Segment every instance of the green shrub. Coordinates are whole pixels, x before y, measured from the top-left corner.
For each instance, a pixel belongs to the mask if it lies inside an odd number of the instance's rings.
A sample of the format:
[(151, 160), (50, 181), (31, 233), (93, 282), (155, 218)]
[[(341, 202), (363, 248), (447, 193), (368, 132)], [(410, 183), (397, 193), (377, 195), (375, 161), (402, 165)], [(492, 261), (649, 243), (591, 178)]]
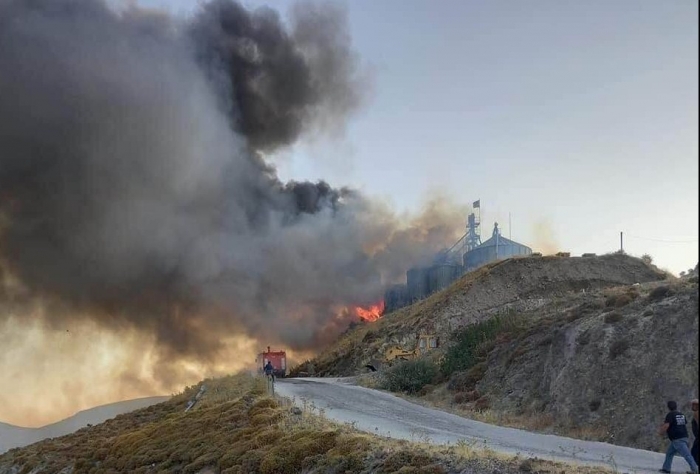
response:
[(648, 300), (660, 300), (667, 297), (673, 296), (674, 292), (670, 287), (665, 285), (661, 285), (651, 290), (648, 296)]
[(613, 324), (622, 321), (623, 317), (619, 312), (613, 311), (613, 312), (606, 313), (604, 319), (605, 323), (609, 324)]
[(509, 314), (491, 318), (485, 321), (468, 326), (457, 333), (454, 344), (448, 348), (440, 368), (443, 374), (448, 376), (456, 372), (465, 371), (480, 362), (485, 356), (484, 351), (479, 349), (489, 346), (488, 342), (496, 339), (499, 335), (513, 331), (520, 326), (515, 316)]
[(623, 307), (631, 303), (639, 294), (632, 291), (621, 294), (611, 295), (606, 298), (605, 307), (616, 307), (618, 308)]
[(384, 389), (396, 392), (405, 392), (410, 394), (414, 394), (418, 392), (425, 386), (432, 383), (435, 378), (438, 374), (438, 367), (432, 362), (425, 359), (419, 359), (410, 361), (403, 361), (387, 369), (382, 376), (381, 385)]
[(487, 365), (484, 361), (476, 364), (466, 371), (454, 373), (451, 377), (448, 383), (448, 389), (454, 391), (470, 391), (474, 389), (476, 385), (485, 375), (487, 369)]

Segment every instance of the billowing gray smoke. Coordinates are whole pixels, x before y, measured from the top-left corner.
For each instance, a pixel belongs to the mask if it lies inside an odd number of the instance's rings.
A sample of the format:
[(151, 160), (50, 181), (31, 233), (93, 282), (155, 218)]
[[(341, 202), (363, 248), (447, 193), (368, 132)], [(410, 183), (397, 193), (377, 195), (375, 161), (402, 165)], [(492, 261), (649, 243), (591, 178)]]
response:
[(21, 281), (25, 293), (0, 296), (18, 305), (41, 299), (51, 324), (88, 317), (111, 329), (134, 328), (156, 335), (164, 352), (205, 358), (216, 353), (221, 334), (276, 335), (289, 347), (308, 348), (349, 322), (336, 317), (338, 306), (371, 303), (381, 298), (383, 285), (454, 237), (459, 221), (445, 225), (438, 212), (425, 214), (408, 229), (398, 230), (396, 216), (352, 190), (332, 188), (325, 183), (282, 183), (262, 155), (294, 142), (306, 131), (340, 126), (360, 100), (357, 60), (352, 52), (342, 11), (327, 6), (299, 5), (293, 9), (289, 26), (271, 9), (249, 11), (230, 0), (217, 0), (204, 5), (187, 23), (133, 7), (117, 13), (99, 0), (0, 0), (0, 269)]
[(343, 119), (358, 103), (354, 58), (349, 48), (349, 39), (340, 12), (328, 6), (322, 7), (312, 4), (297, 5), (292, 12), (292, 27), (289, 33), (282, 27), (277, 13), (270, 9), (263, 9), (250, 13), (237, 3), (223, 0), (206, 5), (190, 27), (190, 32), (197, 45), (197, 54), (201, 64), (230, 102), (228, 108), (236, 129), (244, 135), (252, 149), (270, 150), (293, 141), (315, 120), (333, 121)]

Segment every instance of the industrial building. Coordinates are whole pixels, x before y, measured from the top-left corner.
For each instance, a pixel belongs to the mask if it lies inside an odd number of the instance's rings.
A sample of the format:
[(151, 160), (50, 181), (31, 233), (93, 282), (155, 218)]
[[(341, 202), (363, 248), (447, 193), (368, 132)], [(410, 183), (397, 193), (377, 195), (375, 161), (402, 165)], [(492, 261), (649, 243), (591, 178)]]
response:
[(463, 266), (466, 271), (470, 271), (490, 262), (501, 259), (511, 258), (517, 256), (524, 256), (532, 254), (532, 249), (524, 245), (502, 237), (498, 228), (497, 222), (494, 226), (492, 237), (477, 247), (465, 253), (463, 257)]
[[(482, 243), (480, 233), (480, 215), (471, 212), (467, 220), (466, 233), (451, 247), (442, 251), (435, 256), (433, 263), (429, 266), (410, 268), (406, 274), (406, 285), (394, 285), (385, 291), (385, 312), (390, 312), (399, 308), (412, 304), (448, 287), (457, 279), (465, 273), (476, 269), (486, 264), (497, 260), (520, 256), (526, 256), (532, 254), (532, 249), (524, 245), (503, 237), (496, 222), (490, 238)], [(475, 201), (473, 207), (480, 210), (480, 201)]]

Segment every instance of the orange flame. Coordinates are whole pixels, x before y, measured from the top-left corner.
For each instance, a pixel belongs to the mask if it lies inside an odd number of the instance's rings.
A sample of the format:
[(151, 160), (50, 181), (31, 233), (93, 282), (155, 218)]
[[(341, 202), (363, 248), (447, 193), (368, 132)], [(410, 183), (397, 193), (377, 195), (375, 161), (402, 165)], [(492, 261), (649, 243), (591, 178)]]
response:
[(385, 307), (384, 301), (380, 301), (380, 302), (365, 308), (357, 306), (354, 309), (355, 314), (361, 319), (365, 321), (372, 322), (377, 320), (381, 317)]

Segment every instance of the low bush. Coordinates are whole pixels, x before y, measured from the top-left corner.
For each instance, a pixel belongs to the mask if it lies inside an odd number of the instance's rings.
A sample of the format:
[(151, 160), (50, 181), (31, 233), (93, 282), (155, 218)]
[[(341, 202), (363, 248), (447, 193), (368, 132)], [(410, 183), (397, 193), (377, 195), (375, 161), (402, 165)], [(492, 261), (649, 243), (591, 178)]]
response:
[(629, 304), (633, 301), (634, 297), (633, 298), (633, 293), (626, 293), (628, 294), (619, 295), (616, 300), (615, 303), (615, 307), (619, 308), (625, 306)]
[(435, 389), (435, 385), (431, 384), (428, 384), (424, 386), (417, 392), (418, 397), (419, 396), (425, 396), (427, 395)]
[(629, 347), (629, 343), (625, 340), (620, 339), (615, 341), (611, 346), (609, 350), (609, 358), (614, 359), (623, 354), (627, 351)]
[(447, 349), (440, 368), (441, 371), (446, 377), (456, 372), (465, 371), (483, 360), (487, 354), (485, 350), (494, 348), (489, 343), (505, 333), (512, 332), (520, 327), (517, 318), (513, 315), (496, 316), (485, 321), (470, 325), (458, 332), (455, 337), (455, 343)]
[[(408, 472), (405, 468), (414, 468), (423, 469), (432, 464), (433, 460), (430, 456), (425, 453), (420, 452), (398, 451), (399, 452), (390, 453), (388, 457), (381, 463), (377, 472), (382, 473)], [(425, 472), (421, 470), (420, 472)]]
[(613, 324), (622, 321), (623, 317), (620, 313), (616, 311), (613, 311), (606, 314), (605, 313), (604, 319), (605, 323), (609, 324)]
[(624, 288), (620, 287), (608, 290), (604, 292), (604, 307), (611, 308), (621, 308), (631, 303), (639, 297), (640, 295), (637, 287), (633, 286), (629, 286)]
[(461, 404), (475, 401), (481, 398), (481, 394), (476, 390), (472, 390), (465, 392), (459, 392), (454, 395), (453, 399), (453, 403), (457, 404)]
[(490, 403), (489, 399), (485, 396), (481, 397), (475, 401), (474, 406), (474, 410), (477, 411), (484, 411), (489, 409), (490, 407)]
[(375, 331), (369, 330), (364, 336), (362, 339), (363, 344), (364, 343), (369, 343), (374, 341), (378, 339), (379, 335)]
[(649, 292), (648, 298), (651, 300), (660, 300), (667, 297), (672, 296), (674, 293), (670, 287), (666, 285), (658, 286)]
[(632, 300), (635, 300), (641, 295), (636, 287), (632, 286), (633, 287), (628, 287), (625, 294)]
[(469, 391), (474, 390), (475, 386), (483, 377), (487, 369), (487, 364), (484, 362), (480, 362), (473, 366), (469, 370), (453, 374), (448, 383), (448, 389), (455, 391)]
[(387, 390), (398, 392), (404, 392), (410, 394), (416, 394), (425, 386), (432, 383), (438, 374), (438, 367), (432, 362), (425, 359), (419, 359), (410, 361), (403, 361), (391, 367), (382, 374), (381, 387)]

